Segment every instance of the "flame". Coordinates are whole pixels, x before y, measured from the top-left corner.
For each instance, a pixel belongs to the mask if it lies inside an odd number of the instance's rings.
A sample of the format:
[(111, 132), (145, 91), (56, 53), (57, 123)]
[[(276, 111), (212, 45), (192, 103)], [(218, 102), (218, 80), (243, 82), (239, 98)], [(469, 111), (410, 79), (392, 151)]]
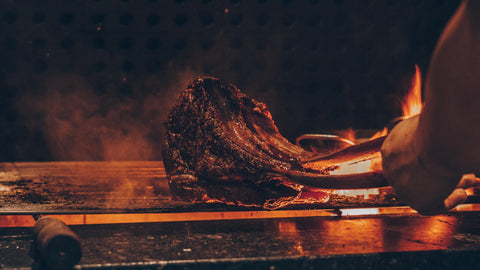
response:
[[(401, 102), (402, 106), (402, 119), (407, 119), (421, 113), (423, 106), (421, 95), (421, 73), (418, 65), (415, 65), (415, 74), (412, 80), (411, 87), (407, 95), (405, 96), (403, 101)], [(382, 169), (382, 158), (371, 160), (370, 170), (374, 171)], [(388, 128), (384, 126), (384, 129), (375, 133), (370, 139), (371, 140), (388, 134)]]
[[(408, 93), (401, 102), (402, 108), (402, 119), (407, 119), (413, 116), (420, 114), (422, 110), (423, 106), (421, 95), (421, 72), (418, 66), (419, 65), (415, 65), (415, 74), (412, 79), (411, 86)], [(380, 137), (388, 135), (388, 128), (384, 126), (384, 129), (375, 133), (370, 139), (371, 140)]]
[(384, 127), (383, 130), (377, 132), (370, 137), (369, 140), (374, 140), (372, 139), (378, 138), (384, 136), (386, 136), (388, 133), (388, 128), (386, 127)]
[(416, 115), (420, 114), (423, 107), (421, 96), (421, 73), (419, 67), (415, 64), (415, 75), (412, 80), (412, 84), (409, 92), (402, 102), (402, 106), (403, 118), (406, 119)]

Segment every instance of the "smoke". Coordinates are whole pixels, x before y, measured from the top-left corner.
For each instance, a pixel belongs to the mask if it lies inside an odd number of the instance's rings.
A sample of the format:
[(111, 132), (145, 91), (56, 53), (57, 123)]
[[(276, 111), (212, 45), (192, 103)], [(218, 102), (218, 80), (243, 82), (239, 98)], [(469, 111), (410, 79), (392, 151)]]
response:
[(18, 104), (19, 112), (26, 120), (27, 129), (42, 136), (52, 160), (93, 160), (102, 161), (125, 160), (161, 160), (161, 148), (165, 132), (163, 125), (169, 110), (177, 95), (196, 74), (190, 70), (181, 71), (176, 74), (153, 74), (138, 78), (131, 85), (131, 92), (123, 93), (117, 88), (120, 83), (101, 93), (95, 91), (94, 87), (81, 75), (71, 73), (67, 74), (61, 73), (51, 74), (45, 77), (44, 91), (40, 94), (29, 94), (24, 96)]

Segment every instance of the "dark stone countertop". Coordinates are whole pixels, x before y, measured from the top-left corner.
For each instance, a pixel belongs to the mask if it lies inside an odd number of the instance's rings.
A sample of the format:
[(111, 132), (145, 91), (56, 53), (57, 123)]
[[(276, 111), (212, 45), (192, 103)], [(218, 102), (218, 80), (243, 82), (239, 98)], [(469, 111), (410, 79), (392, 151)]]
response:
[[(183, 269), (199, 268), (234, 269), (256, 268), (267, 269), (323, 268), (332, 269), (459, 269), (472, 269), (480, 266), (480, 215), (477, 211), (429, 217), (423, 217), (416, 214), (350, 218), (310, 217), (231, 220), (88, 225), (70, 226), (81, 238), (83, 249), (83, 255), (78, 268), (140, 268)], [(14, 267), (30, 267), (33, 261), (27, 256), (31, 238), (31, 228), (1, 228), (0, 233), (0, 265), (7, 268)]]

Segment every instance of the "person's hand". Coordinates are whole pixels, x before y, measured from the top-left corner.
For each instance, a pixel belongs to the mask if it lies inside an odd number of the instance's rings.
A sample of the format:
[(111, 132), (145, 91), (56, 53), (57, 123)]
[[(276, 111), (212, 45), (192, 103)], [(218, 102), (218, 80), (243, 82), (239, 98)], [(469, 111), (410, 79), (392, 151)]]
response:
[[(419, 116), (415, 116), (399, 123), (389, 134), (383, 144), (381, 149), (383, 172), (388, 182), (393, 188), (401, 201), (409, 205), (421, 214), (426, 215), (440, 214), (446, 211), (446, 205), (450, 208), (461, 202), (466, 198), (461, 190), (456, 190), (452, 193), (462, 175), (448, 170), (440, 165), (432, 158), (421, 158), (415, 145)], [(465, 180), (463, 183), (468, 184), (472, 182)], [(461, 184), (459, 189), (463, 188)]]
[(449, 210), (464, 202), (467, 198), (467, 196), (466, 189), (474, 187), (480, 187), (480, 179), (478, 178), (473, 174), (467, 174), (463, 175), (455, 190), (444, 200), (444, 205), (446, 210)]

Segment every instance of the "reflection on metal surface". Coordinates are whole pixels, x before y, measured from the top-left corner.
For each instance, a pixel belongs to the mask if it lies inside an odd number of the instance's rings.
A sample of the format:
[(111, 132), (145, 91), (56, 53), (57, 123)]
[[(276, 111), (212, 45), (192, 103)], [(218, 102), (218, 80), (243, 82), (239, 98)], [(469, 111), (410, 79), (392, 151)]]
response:
[(297, 222), (290, 220), (279, 220), (275, 229), (276, 230), (278, 231), (279, 235), (285, 236), (287, 240), (288, 239), (292, 239), (293, 240), (292, 247), (293, 249), (291, 250), (293, 254), (298, 255), (304, 255), (304, 250), (303, 246), (304, 242), (301, 235), (300, 236), (300, 231), (302, 231), (297, 228)]
[(292, 221), (278, 221), (278, 234), (282, 236), (283, 244), (288, 245), (291, 254), (307, 256), (321, 254), (345, 254), (362, 253), (408, 251), (445, 249), (455, 247), (454, 235), (457, 231), (458, 218), (454, 216), (442, 216), (424, 217), (417, 215), (409, 215), (407, 216), (376, 216), (376, 218), (357, 218), (327, 219), (317, 218)]

